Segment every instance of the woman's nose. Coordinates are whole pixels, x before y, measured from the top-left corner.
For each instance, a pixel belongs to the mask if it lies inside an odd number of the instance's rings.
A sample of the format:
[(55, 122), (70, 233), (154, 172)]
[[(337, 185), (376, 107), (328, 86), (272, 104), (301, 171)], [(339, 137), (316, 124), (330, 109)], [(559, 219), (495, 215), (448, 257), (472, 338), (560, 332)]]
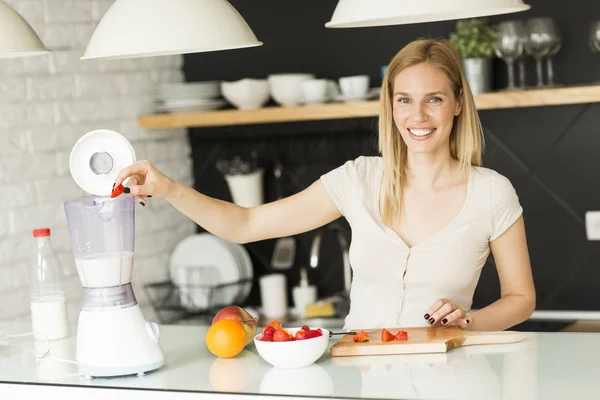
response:
[(428, 117), (427, 116), (426, 111), (423, 106), (419, 105), (416, 105), (413, 111), (413, 119), (415, 122), (419, 122), (426, 121)]

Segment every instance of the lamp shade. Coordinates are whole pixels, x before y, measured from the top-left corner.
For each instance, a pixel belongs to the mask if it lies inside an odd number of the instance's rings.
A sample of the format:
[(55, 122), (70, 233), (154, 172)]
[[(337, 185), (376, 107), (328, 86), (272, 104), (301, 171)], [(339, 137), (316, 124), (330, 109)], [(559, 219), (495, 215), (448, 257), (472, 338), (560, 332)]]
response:
[(181, 54), (243, 48), (262, 45), (237, 10), (226, 0), (116, 0), (99, 23), (89, 43), (82, 59), (111, 59), (145, 57)]
[(460, 19), (512, 13), (526, 10), (531, 7), (520, 0), (339, 0), (331, 20), (324, 25), (329, 28), (344, 28), (395, 25)]
[(0, 58), (11, 58), (46, 54), (50, 52), (44, 45), (39, 37), (29, 24), (23, 18), (18, 12), (3, 0), (0, 0)]

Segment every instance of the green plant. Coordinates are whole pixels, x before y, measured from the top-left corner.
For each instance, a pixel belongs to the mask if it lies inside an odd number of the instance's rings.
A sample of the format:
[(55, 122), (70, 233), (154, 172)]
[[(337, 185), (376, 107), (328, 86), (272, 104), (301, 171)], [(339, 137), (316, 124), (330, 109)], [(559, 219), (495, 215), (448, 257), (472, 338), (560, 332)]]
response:
[(455, 32), (450, 34), (450, 41), (457, 51), (461, 59), (476, 58), (487, 58), (493, 56), (496, 39), (496, 32), (488, 25), (486, 19), (469, 19), (457, 22)]

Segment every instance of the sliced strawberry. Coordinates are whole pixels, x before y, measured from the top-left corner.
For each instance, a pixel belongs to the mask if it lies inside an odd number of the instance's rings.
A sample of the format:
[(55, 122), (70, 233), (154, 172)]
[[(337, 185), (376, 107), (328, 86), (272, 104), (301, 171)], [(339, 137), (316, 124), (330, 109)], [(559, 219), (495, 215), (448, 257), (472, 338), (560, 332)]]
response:
[(385, 329), (383, 329), (382, 332), (381, 337), (381, 341), (385, 342), (394, 340), (394, 335)]
[(273, 335), (266, 335), (262, 334), (264, 335), (258, 340), (268, 342), (274, 342)]
[(269, 326), (264, 327), (262, 331), (263, 336), (264, 335), (268, 335), (273, 336), (276, 331), (276, 330), (273, 326), (267, 325)]
[(353, 337), (353, 341), (356, 342), (361, 342), (368, 341), (369, 339), (368, 334), (362, 330), (361, 331), (354, 335)]
[(408, 332), (400, 330), (401, 331), (398, 331), (394, 337), (394, 341), (395, 340), (405, 341), (408, 340)]
[(301, 327), (302, 330), (307, 332), (311, 330), (310, 329), (307, 325), (305, 325)]
[(320, 333), (322, 334), (322, 329), (320, 328), (315, 329)]
[(295, 340), (303, 340), (308, 339), (308, 332), (304, 330), (300, 329), (302, 330), (297, 331), (295, 335)]

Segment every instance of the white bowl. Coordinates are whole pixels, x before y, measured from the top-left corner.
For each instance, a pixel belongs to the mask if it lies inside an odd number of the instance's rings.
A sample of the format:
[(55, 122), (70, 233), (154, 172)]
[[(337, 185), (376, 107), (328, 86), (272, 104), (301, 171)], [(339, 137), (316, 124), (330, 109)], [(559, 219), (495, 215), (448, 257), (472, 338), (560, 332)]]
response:
[(221, 84), (221, 91), (226, 100), (238, 109), (247, 110), (260, 108), (266, 104), (270, 97), (270, 93), (268, 80), (264, 79), (262, 80), (246, 78), (241, 80), (230, 82), (223, 81)]
[(270, 89), (271, 96), (280, 106), (293, 106), (298, 105), (303, 101), (302, 82), (307, 80), (314, 79), (316, 75), (310, 74), (273, 74), (268, 76), (268, 80)]
[[(262, 333), (254, 336), (254, 342), (259, 355), (270, 364), (277, 368), (301, 368), (311, 365), (323, 355), (327, 348), (329, 340), (329, 331), (322, 328), (322, 336), (308, 339), (294, 341), (280, 342), (265, 342), (258, 340), (262, 337)], [(285, 328), (289, 333), (293, 335), (302, 328)]]

